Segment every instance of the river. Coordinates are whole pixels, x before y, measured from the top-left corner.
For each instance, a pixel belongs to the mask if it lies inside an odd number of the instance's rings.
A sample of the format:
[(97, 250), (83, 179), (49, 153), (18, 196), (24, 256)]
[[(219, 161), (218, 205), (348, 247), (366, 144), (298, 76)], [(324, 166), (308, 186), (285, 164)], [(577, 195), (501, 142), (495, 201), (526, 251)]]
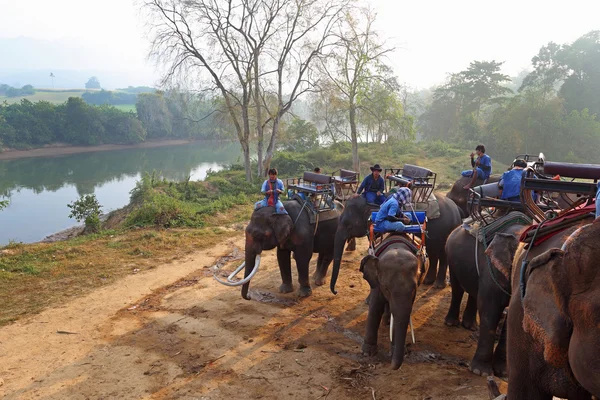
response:
[(7, 199), (11, 202), (8, 207), (0, 212), (0, 245), (4, 245), (12, 241), (28, 243), (39, 241), (51, 234), (78, 225), (76, 221), (68, 217), (70, 210), (66, 204), (78, 199), (81, 195), (94, 193), (103, 207), (102, 212), (106, 213), (126, 205), (129, 201), (129, 193), (143, 174), (147, 172), (157, 171), (170, 180), (183, 180), (190, 176), (192, 180), (204, 179), (208, 170), (220, 170), (226, 165), (236, 162), (243, 162), (238, 144), (220, 144), (196, 142), (183, 145), (142, 149), (130, 149), (84, 153), (53, 157), (28, 158), (0, 161), (0, 199)]

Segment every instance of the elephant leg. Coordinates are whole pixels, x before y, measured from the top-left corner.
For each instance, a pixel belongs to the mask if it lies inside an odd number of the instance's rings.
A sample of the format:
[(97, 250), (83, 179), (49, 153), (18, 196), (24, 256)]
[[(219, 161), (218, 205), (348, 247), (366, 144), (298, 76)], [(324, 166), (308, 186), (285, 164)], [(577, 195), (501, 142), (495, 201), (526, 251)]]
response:
[(452, 291), (452, 295), (450, 307), (447, 314), (445, 318), (445, 324), (449, 326), (458, 326), (460, 322), (459, 317), (461, 304), (464, 292), (464, 290), (460, 284), (459, 285), (458, 279), (452, 269), (450, 269), (450, 278)]
[(333, 260), (333, 254), (327, 254), (319, 253), (317, 265), (317, 268), (314, 275), (315, 284), (318, 286), (324, 285), (326, 282), (327, 271), (329, 266)]
[(384, 326), (388, 326), (390, 325), (391, 317), (391, 312), (389, 302), (386, 302), (385, 308), (384, 309), (383, 320)]
[(385, 298), (381, 293), (379, 288), (375, 288), (370, 291), (369, 299), (370, 298), (368, 315), (366, 324), (366, 328), (364, 342), (362, 348), (362, 352), (370, 356), (373, 356), (377, 354), (377, 340), (379, 327), (385, 308), (387, 302)]
[(443, 248), (439, 253), (439, 263), (438, 267), (437, 278), (434, 285), (435, 288), (442, 289), (446, 287), (447, 266), (448, 268), (446, 252)]
[(355, 238), (351, 238), (353, 239), (349, 239), (347, 243), (349, 243), (348, 244), (345, 251), (351, 252), (356, 250), (356, 242)]
[(294, 290), (292, 282), (291, 267), (291, 252), (288, 250), (277, 248), (277, 258), (281, 276), (282, 280), (282, 284), (279, 288), (279, 293), (289, 293)]
[(500, 299), (495, 291), (484, 293), (480, 290), (478, 297), (478, 305), (480, 321), (479, 335), (477, 347), (475, 354), (471, 362), (469, 369), (477, 375), (492, 375), (493, 371), (493, 359), (496, 330), (503, 313), (504, 307)]
[(434, 283), (437, 275), (438, 255), (439, 252), (435, 251), (432, 250), (429, 254), (429, 268), (426, 276), (423, 282), (423, 284), (430, 285)]
[(312, 251), (309, 252), (305, 250), (299, 251), (301, 252), (295, 251), (298, 274), (298, 281), (300, 285), (300, 288), (298, 292), (299, 297), (307, 297), (312, 294), (312, 290), (310, 286), (309, 279), (309, 265), (312, 254)]
[(506, 319), (502, 325), (500, 337), (493, 356), (493, 371), (495, 376), (502, 377), (507, 377), (507, 367), (506, 344), (507, 328), (507, 324)]
[(463, 312), (462, 326), (467, 329), (473, 331), (477, 330), (476, 318), (477, 314), (477, 297), (473, 296), (470, 294), (468, 295), (467, 304), (464, 313)]

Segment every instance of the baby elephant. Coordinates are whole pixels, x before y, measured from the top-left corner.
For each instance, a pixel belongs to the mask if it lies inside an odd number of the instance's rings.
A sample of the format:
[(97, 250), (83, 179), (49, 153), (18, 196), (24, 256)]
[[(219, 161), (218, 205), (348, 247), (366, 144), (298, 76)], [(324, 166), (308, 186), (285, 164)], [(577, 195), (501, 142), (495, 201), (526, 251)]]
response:
[(402, 365), (404, 357), (406, 336), (417, 288), (425, 276), (429, 265), (428, 261), (417, 257), (407, 244), (400, 242), (389, 245), (378, 257), (369, 255), (362, 259), (360, 269), (363, 274), (363, 278), (368, 281), (371, 289), (369, 297), (369, 308), (366, 326), (366, 332), (362, 349), (364, 353), (371, 356), (377, 354), (377, 334), (384, 310), (388, 304), (393, 317), (392, 354), (392, 369), (398, 369)]

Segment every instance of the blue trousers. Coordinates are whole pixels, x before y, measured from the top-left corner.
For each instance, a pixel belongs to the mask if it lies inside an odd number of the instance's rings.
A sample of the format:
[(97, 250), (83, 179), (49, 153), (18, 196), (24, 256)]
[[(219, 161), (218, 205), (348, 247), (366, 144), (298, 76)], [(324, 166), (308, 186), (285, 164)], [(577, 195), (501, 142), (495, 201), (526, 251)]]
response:
[(380, 222), (376, 223), (375, 227), (378, 231), (393, 232), (403, 232), (406, 228), (404, 224), (403, 223), (399, 221), (395, 222), (385, 220)]
[[(280, 200), (277, 200), (275, 207), (277, 215), (278, 214), (288, 214)], [(268, 205), (267, 198), (262, 200), (255, 203), (255, 211), (261, 208), (269, 206)]]
[(600, 205), (598, 197), (600, 196), (600, 181), (598, 184), (598, 189), (596, 195), (596, 217), (597, 219), (600, 215)]
[[(477, 168), (477, 178), (480, 179), (487, 179), (484, 172), (481, 168)], [(469, 170), (462, 171), (461, 175), (464, 177), (472, 177), (473, 173), (473, 169)]]
[(383, 194), (378, 196), (376, 192), (365, 192), (365, 196), (368, 203), (371, 203), (379, 205), (383, 204), (385, 202), (386, 198)]

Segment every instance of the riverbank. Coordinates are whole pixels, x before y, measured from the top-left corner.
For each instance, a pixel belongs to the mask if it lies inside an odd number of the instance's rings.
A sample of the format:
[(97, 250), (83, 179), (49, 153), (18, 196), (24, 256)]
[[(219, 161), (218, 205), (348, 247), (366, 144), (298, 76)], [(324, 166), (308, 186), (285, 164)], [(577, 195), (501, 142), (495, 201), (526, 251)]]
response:
[(131, 145), (127, 145), (107, 144), (95, 146), (75, 146), (64, 144), (55, 144), (29, 150), (4, 149), (0, 154), (0, 160), (7, 160), (36, 157), (50, 157), (82, 153), (105, 151), (129, 149), (140, 149), (184, 145), (195, 141), (178, 139), (174, 140), (148, 141)]

